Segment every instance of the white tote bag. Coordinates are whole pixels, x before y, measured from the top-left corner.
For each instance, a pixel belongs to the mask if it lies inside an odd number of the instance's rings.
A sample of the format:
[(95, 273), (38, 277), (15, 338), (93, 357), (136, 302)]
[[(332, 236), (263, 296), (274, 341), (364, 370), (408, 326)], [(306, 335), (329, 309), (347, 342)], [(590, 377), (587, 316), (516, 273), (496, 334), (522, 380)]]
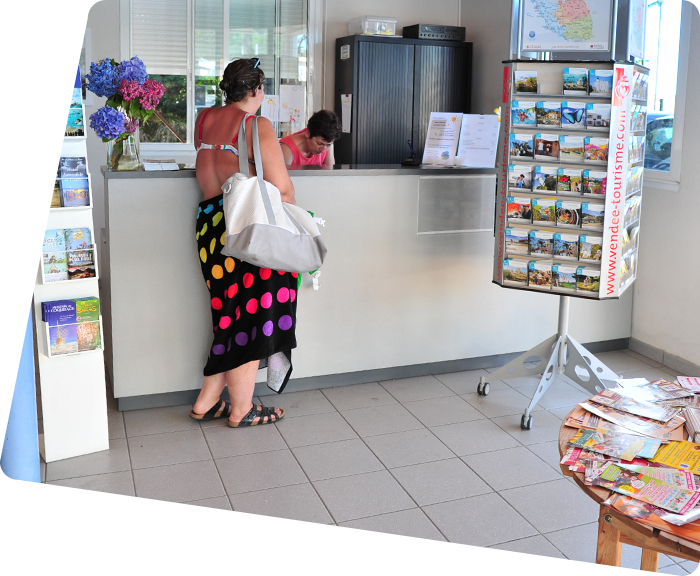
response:
[[(222, 254), (240, 259), (260, 267), (292, 272), (309, 272), (318, 269), (324, 261), (327, 250), (316, 223), (310, 214), (302, 208), (282, 201), (279, 189), (263, 179), (263, 171), (256, 116), (246, 115), (241, 123), (238, 140), (240, 172), (233, 175), (222, 185), (226, 231), (225, 245)], [(250, 177), (245, 130), (245, 122), (248, 116), (253, 116), (252, 129), (254, 158), (257, 176)]]

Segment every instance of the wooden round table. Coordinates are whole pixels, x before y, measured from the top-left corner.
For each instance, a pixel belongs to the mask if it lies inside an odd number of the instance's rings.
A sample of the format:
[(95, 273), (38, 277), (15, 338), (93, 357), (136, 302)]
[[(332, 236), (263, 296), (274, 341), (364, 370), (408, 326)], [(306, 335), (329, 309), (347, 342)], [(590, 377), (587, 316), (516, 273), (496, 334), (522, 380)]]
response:
[[(572, 477), (578, 486), (600, 506), (596, 559), (596, 563), (620, 567), (622, 543), (642, 548), (641, 570), (656, 572), (658, 567), (658, 554), (662, 553), (700, 563), (700, 545), (655, 528), (644, 525), (602, 503), (613, 493), (608, 489), (584, 485), (584, 473), (572, 472), (567, 465), (559, 464), (564, 476)], [(562, 424), (559, 436), (559, 451), (561, 459), (569, 446), (568, 442), (579, 430)], [(565, 423), (571, 413), (564, 418)]]

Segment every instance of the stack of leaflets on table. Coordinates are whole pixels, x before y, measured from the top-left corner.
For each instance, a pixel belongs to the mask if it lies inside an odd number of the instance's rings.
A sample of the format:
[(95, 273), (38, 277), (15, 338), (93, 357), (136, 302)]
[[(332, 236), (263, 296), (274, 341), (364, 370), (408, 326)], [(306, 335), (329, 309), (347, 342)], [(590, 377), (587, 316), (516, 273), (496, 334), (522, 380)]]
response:
[(581, 222), (582, 228), (587, 228), (602, 229), (604, 222), (604, 210), (605, 206), (602, 204), (595, 204), (586, 202), (581, 205), (582, 211), (582, 218)]
[(584, 68), (563, 68), (563, 95), (588, 95), (588, 69)]
[(537, 71), (514, 71), (514, 77), (515, 93), (538, 93)]
[(511, 157), (521, 157), (534, 158), (534, 143), (532, 134), (512, 133), (510, 136), (510, 151)]
[(549, 256), (553, 256), (553, 239), (554, 233), (540, 230), (534, 230), (529, 232), (529, 247), (531, 255)]
[(524, 260), (509, 259), (504, 259), (503, 276), (503, 281), (510, 284), (526, 286), (528, 283), (528, 261)]
[(540, 101), (536, 103), (536, 114), (537, 126), (561, 127), (561, 102), (557, 101)]
[(684, 440), (679, 441), (673, 441), (661, 447), (652, 461), (659, 464), (676, 469), (688, 471), (694, 474), (700, 474), (700, 444)]
[(554, 264), (552, 267), (552, 279), (553, 287), (560, 290), (569, 291), (576, 291), (576, 265), (558, 264)]
[(678, 383), (684, 388), (694, 392), (695, 393), (700, 393), (700, 378), (696, 377), (678, 376), (677, 379)]
[(657, 420), (661, 422), (667, 422), (679, 414), (680, 410), (667, 407), (637, 399), (631, 397), (627, 394), (632, 393), (639, 388), (631, 389), (606, 389), (591, 397), (588, 402), (599, 404), (620, 411)]
[(661, 405), (682, 408), (688, 407), (700, 410), (700, 396), (696, 394), (695, 395), (688, 397), (671, 400), (657, 402)]
[(614, 70), (595, 70), (591, 69), (589, 72), (589, 92), (591, 95), (610, 96), (612, 95), (613, 74)]
[(605, 138), (598, 138), (586, 137), (584, 140), (584, 161), (589, 162), (594, 162), (603, 163), (608, 161), (608, 157), (609, 139)]
[(582, 266), (577, 268), (576, 275), (577, 273), (577, 290), (591, 293), (595, 292), (599, 292), (601, 274), (600, 270), (584, 266)]
[(649, 436), (663, 440), (667, 440), (672, 436), (670, 432), (675, 430), (683, 425), (685, 421), (681, 416), (674, 416), (672, 419), (665, 423), (652, 419), (617, 410), (613, 408), (592, 402), (585, 402), (578, 404), (581, 408), (617, 425), (643, 435)]
[(552, 286), (552, 260), (543, 260), (541, 261), (530, 261), (528, 265), (528, 286), (536, 288), (550, 290)]
[(528, 165), (513, 164), (509, 166), (509, 187), (519, 189), (531, 190), (533, 185), (533, 179), (532, 175), (533, 167)]
[(562, 162), (567, 161), (581, 162), (584, 158), (584, 137), (580, 136), (559, 136), (559, 149), (560, 159)]
[(36, 176), (36, 182), (39, 199), (39, 209), (43, 210), (47, 208), (61, 208), (61, 188), (58, 183), (58, 162), (55, 160), (29, 160), (29, 169), (31, 176)]
[(611, 111), (612, 109), (610, 104), (586, 103), (586, 128), (601, 128), (610, 127), (611, 119)]
[(535, 166), (534, 169), (533, 190), (545, 190), (553, 192), (556, 192), (557, 188), (558, 169), (553, 167), (543, 166)]
[(593, 485), (600, 486), (631, 497), (675, 513), (683, 514), (695, 507), (700, 499), (700, 492), (684, 489), (651, 477), (622, 468), (613, 463), (607, 463), (597, 477), (593, 481)]
[[(554, 233), (554, 250), (553, 255), (558, 259), (565, 259), (578, 260), (578, 250), (579, 238), (578, 234), (562, 233)], [(573, 269), (574, 279), (575, 284), (575, 269)]]
[(533, 127), (537, 125), (536, 108), (536, 102), (522, 101), (513, 101), (511, 106), (512, 114), (512, 126), (524, 126)]
[(595, 430), (579, 429), (578, 433), (569, 441), (572, 446), (607, 455), (626, 461), (630, 461), (637, 457), (648, 459), (653, 457), (661, 446), (661, 442), (657, 440), (627, 433), (602, 429)]
[(557, 192), (564, 192), (574, 194), (581, 194), (582, 177), (580, 169), (573, 169), (559, 168), (557, 171)]
[(682, 409), (682, 415), (686, 420), (685, 426), (688, 432), (690, 441), (697, 443), (698, 439), (700, 436), (700, 410), (694, 408), (686, 407)]
[(528, 235), (528, 230), (520, 228), (512, 228), (508, 227), (505, 232), (506, 238), (506, 252), (510, 255), (527, 255), (528, 253), (529, 240)]
[(606, 191), (607, 177), (607, 173), (603, 171), (583, 170), (583, 193), (604, 196)]
[(534, 198), (532, 201), (532, 208), (533, 224), (555, 225), (556, 219), (556, 201), (553, 199), (546, 199)]
[(694, 393), (681, 387), (680, 385), (663, 379), (659, 379), (649, 383), (641, 384), (637, 386), (626, 386), (620, 389), (614, 389), (617, 392), (635, 399), (653, 403), (661, 401), (665, 401), (694, 396)]
[(531, 205), (531, 199), (528, 197), (519, 197), (516, 196), (512, 197), (507, 197), (507, 217), (509, 221), (513, 221), (513, 223), (529, 224), (532, 220)]
[(581, 221), (581, 202), (564, 201), (556, 201), (556, 225), (559, 226), (580, 227)]
[(558, 134), (536, 133), (534, 136), (534, 147), (535, 159), (542, 160), (558, 160), (559, 156), (560, 144)]
[(603, 238), (599, 236), (581, 235), (579, 238), (579, 259), (584, 260), (600, 261), (602, 257), (602, 248)]
[(586, 129), (586, 104), (582, 102), (563, 101), (562, 104), (561, 127), (567, 129)]

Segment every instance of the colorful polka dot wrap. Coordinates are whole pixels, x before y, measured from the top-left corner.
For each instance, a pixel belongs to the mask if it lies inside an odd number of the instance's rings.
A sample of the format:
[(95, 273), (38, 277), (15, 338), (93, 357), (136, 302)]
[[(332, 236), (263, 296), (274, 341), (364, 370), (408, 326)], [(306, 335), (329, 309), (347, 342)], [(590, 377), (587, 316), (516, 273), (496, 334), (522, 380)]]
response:
[(213, 340), (204, 372), (205, 377), (236, 368), (253, 360), (260, 360), (260, 368), (268, 367), (268, 387), (277, 392), (282, 392), (292, 372), (291, 350), (296, 347), (295, 329), (296, 321), (297, 273), (264, 269), (241, 260), (222, 255), (221, 250), (224, 244), (226, 227), (223, 209), (223, 194), (199, 203), (196, 228), (197, 245), (203, 277), (209, 290), (213, 327)]

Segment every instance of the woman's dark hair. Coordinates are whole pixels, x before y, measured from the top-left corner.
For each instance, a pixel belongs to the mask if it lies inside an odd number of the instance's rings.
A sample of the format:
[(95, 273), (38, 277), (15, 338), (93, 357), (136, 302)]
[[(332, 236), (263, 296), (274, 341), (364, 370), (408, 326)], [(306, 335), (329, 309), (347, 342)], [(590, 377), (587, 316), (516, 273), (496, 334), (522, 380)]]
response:
[(342, 135), (342, 126), (339, 117), (333, 111), (325, 110), (319, 110), (309, 118), (307, 125), (311, 138), (319, 136), (325, 141), (329, 143), (336, 141)]
[(225, 102), (239, 102), (245, 100), (248, 96), (250, 91), (254, 91), (265, 81), (265, 74), (256, 63), (260, 60), (257, 58), (247, 58), (234, 60), (228, 64), (224, 72), (223, 77), (219, 85), (225, 96)]

